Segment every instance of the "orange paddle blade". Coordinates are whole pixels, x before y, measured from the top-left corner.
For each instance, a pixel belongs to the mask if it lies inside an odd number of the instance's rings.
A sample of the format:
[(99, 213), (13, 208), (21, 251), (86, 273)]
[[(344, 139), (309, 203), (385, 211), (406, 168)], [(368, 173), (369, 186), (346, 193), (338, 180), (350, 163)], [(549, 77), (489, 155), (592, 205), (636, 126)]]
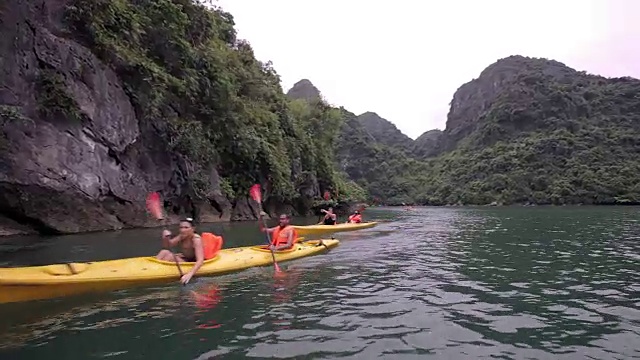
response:
[(252, 199), (258, 203), (261, 203), (262, 196), (261, 193), (261, 188), (259, 184), (256, 184), (251, 187), (249, 192)]
[(147, 209), (151, 214), (153, 216), (157, 219), (159, 220), (163, 219), (162, 209), (161, 205), (160, 196), (158, 192), (153, 192), (148, 195), (146, 202), (147, 208)]

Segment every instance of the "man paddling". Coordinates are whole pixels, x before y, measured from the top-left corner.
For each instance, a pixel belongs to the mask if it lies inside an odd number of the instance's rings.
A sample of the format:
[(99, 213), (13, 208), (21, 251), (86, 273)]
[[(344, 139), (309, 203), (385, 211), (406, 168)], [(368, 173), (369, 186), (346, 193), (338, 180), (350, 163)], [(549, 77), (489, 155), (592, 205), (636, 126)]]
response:
[(325, 215), (323, 219), (319, 224), (328, 225), (335, 225), (337, 221), (337, 215), (333, 213), (333, 209), (334, 208), (330, 207), (326, 210), (322, 209), (321, 212), (326, 214)]
[[(290, 217), (286, 214), (281, 214), (279, 218), (279, 225), (271, 228), (265, 228), (262, 221), (259, 222), (260, 231), (266, 232), (270, 235), (271, 243), (269, 246), (271, 250), (277, 251), (278, 250), (283, 250), (292, 248), (297, 237), (297, 232), (290, 224)], [(260, 220), (262, 220), (262, 216), (267, 214), (261, 211)]]
[[(180, 221), (179, 226), (179, 234), (172, 238), (169, 230), (163, 230), (162, 241), (164, 249), (159, 252), (156, 257), (158, 260), (184, 262), (196, 262), (191, 270), (182, 276), (180, 281), (184, 284), (187, 284), (193, 276), (199, 269), (202, 265), (204, 261), (204, 251), (203, 242), (200, 235), (196, 234), (192, 218), (187, 218)], [(179, 244), (179, 242), (182, 246), (182, 253), (175, 254), (169, 249)]]

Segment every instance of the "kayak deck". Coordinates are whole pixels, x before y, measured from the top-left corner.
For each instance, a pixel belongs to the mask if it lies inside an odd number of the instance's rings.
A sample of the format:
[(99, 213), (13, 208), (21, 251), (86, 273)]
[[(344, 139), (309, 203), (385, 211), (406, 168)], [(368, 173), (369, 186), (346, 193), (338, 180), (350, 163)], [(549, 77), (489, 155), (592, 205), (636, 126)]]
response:
[[(136, 257), (114, 260), (93, 262), (10, 268), (0, 268), (0, 303), (23, 301), (63, 296), (89, 291), (104, 290), (113, 290), (143, 284), (160, 283), (179, 280), (180, 274), (175, 262), (158, 260), (154, 257)], [(252, 267), (265, 266), (273, 263), (271, 252), (262, 246), (221, 249), (215, 258), (206, 260), (195, 276), (214, 276), (244, 270)], [(333, 239), (324, 239), (321, 246), (319, 240), (297, 243), (293, 249), (275, 252), (276, 261), (283, 262), (318, 254), (338, 245), (340, 241)], [(195, 263), (191, 262), (183, 262), (179, 264), (184, 274), (190, 271)]]
[(355, 231), (364, 229), (371, 228), (377, 225), (377, 222), (366, 222), (364, 223), (341, 223), (333, 225), (325, 225), (321, 224), (317, 225), (310, 225), (304, 226), (296, 225), (294, 226), (299, 236), (308, 235), (314, 235), (339, 232)]

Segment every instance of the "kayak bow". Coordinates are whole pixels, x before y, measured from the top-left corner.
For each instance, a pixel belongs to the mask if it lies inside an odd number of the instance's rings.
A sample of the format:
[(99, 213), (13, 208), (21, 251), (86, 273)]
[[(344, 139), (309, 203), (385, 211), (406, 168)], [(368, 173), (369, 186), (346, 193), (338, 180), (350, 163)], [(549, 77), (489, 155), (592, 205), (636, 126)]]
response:
[(296, 226), (293, 227), (297, 230), (298, 235), (315, 235), (331, 233), (340, 232), (356, 231), (364, 229), (371, 228), (377, 225), (377, 222), (368, 222), (364, 223), (341, 223), (334, 225), (318, 225)]

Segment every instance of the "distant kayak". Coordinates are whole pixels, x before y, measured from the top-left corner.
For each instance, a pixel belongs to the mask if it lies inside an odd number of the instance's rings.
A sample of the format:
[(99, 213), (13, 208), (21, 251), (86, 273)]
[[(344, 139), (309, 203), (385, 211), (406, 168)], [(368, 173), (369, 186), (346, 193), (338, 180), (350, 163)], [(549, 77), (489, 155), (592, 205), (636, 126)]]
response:
[[(10, 268), (0, 268), (0, 303), (16, 302), (58, 297), (100, 290), (112, 290), (146, 284), (160, 283), (173, 281), (178, 282), (180, 275), (175, 263), (158, 260), (154, 257), (135, 257), (115, 260), (80, 263), (56, 264), (52, 265)], [(260, 266), (265, 266), (273, 263), (270, 250), (262, 246), (221, 249), (214, 259), (206, 260), (195, 276), (214, 276)], [(277, 263), (315, 255), (337, 246), (340, 241), (333, 239), (322, 240), (323, 245), (317, 240), (297, 243), (292, 250), (276, 251), (275, 256)], [(194, 264), (193, 262), (179, 263), (184, 273), (190, 271)]]
[(365, 223), (342, 223), (334, 225), (316, 225), (298, 226), (294, 226), (294, 227), (299, 235), (314, 235), (330, 233), (339, 232), (343, 232), (360, 230), (364, 229), (371, 228), (377, 225), (377, 222), (367, 222)]

